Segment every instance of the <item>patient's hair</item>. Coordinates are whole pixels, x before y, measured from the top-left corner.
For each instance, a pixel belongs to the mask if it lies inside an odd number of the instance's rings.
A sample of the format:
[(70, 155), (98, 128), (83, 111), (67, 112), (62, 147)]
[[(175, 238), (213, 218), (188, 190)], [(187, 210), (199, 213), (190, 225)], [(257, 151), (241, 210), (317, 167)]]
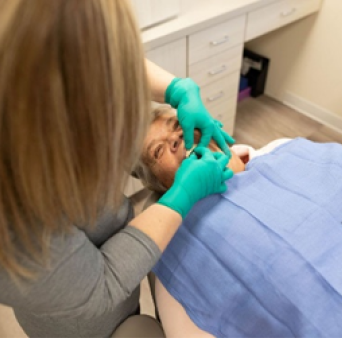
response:
[[(168, 190), (166, 186), (164, 186), (152, 172), (150, 168), (150, 161), (148, 156), (143, 151), (139, 159), (139, 160), (134, 169), (133, 175), (140, 179), (145, 187), (152, 191), (160, 193), (164, 193)], [(168, 105), (160, 105), (152, 111), (152, 117), (150, 125), (151, 125), (163, 115), (167, 114), (171, 114), (176, 115), (176, 113), (174, 109)]]

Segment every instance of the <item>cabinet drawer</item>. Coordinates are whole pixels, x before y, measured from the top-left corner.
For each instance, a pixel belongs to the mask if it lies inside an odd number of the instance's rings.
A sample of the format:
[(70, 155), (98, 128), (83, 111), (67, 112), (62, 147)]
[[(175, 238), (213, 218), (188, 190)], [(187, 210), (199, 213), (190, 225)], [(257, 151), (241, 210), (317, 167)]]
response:
[(243, 43), (245, 22), (245, 16), (241, 16), (222, 23), (188, 36), (189, 56), (189, 65), (214, 55), (235, 46)]
[(299, 19), (314, 12), (319, 10), (320, 6), (321, 0), (281, 0), (257, 10), (253, 11), (248, 14), (245, 41), (249, 40)]
[(224, 126), (223, 127), (224, 130), (229, 134), (233, 134), (234, 127), (235, 123), (236, 110), (237, 104), (237, 98), (234, 96), (216, 105), (210, 106), (207, 108), (211, 115), (216, 119), (222, 122)]
[(224, 102), (233, 97), (237, 99), (238, 86), (239, 82), (240, 71), (237, 71), (215, 82), (205, 86), (201, 88), (201, 96), (204, 104), (208, 110), (212, 107)]
[(241, 67), (243, 47), (242, 44), (216, 55), (208, 58), (202, 61), (196, 63), (189, 66), (189, 75), (199, 86), (203, 86), (207, 84), (217, 80), (230, 74), (235, 71), (240, 70)]

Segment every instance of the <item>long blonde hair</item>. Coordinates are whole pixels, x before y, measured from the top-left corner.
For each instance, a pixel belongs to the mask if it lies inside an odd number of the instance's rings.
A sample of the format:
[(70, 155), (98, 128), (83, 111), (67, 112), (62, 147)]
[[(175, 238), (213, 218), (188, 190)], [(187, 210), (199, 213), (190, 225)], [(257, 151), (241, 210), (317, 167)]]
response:
[(120, 205), (125, 179), (125, 172), (129, 172), (139, 153), (148, 123), (150, 96), (144, 61), (144, 55), (139, 32), (129, 4), (124, 0), (0, 0), (0, 265), (12, 274), (28, 277), (33, 274), (19, 262), (26, 255), (36, 262), (43, 260), (47, 253), (49, 237), (53, 234), (67, 232), (72, 225), (82, 225), (94, 222), (100, 210), (109, 207), (114, 210)]

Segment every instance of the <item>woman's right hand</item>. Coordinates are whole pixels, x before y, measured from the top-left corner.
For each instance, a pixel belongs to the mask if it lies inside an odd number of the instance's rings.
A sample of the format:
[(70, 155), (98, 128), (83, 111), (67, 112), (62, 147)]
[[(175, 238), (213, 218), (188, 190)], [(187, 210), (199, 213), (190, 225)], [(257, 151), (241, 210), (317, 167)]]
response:
[(233, 171), (226, 167), (229, 157), (219, 152), (212, 152), (207, 148), (201, 147), (197, 147), (192, 155), (183, 161), (175, 176), (174, 182), (172, 186), (160, 199), (158, 203), (168, 207), (176, 211), (184, 218), (196, 202), (212, 194), (225, 192), (227, 188), (225, 181), (229, 179), (233, 176)]

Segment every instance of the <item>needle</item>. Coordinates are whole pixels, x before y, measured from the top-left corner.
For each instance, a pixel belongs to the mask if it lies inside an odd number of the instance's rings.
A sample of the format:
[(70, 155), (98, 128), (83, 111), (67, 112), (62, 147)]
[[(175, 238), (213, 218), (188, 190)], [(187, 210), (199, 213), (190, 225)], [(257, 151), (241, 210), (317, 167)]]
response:
[(186, 151), (186, 158), (188, 158), (197, 146), (197, 144), (194, 144), (191, 149)]

